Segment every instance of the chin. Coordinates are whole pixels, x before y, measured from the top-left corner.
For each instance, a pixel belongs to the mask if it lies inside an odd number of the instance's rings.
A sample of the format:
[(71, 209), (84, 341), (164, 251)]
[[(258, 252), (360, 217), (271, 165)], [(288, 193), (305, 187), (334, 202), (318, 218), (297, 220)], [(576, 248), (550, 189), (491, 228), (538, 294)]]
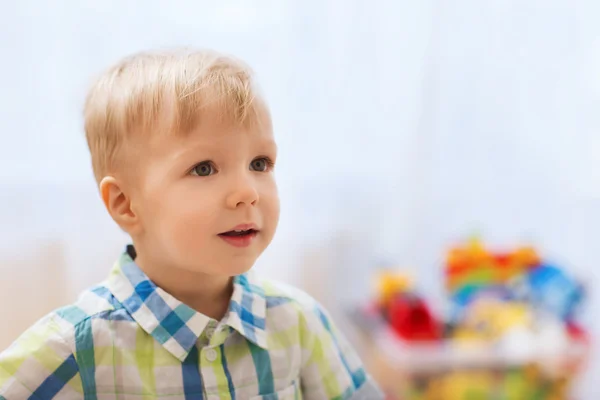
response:
[(253, 264), (248, 264), (250, 265), (242, 264), (244, 265), (237, 264), (239, 265), (232, 266), (223, 270), (226, 270), (228, 275), (231, 276), (235, 276), (243, 274), (249, 271), (253, 266)]

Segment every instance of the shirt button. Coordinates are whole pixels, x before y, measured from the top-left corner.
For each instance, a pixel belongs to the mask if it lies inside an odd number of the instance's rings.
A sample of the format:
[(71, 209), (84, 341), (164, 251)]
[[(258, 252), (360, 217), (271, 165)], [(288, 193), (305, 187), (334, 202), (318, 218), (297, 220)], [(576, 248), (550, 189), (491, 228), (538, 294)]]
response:
[(217, 354), (216, 350), (215, 350), (211, 348), (211, 349), (206, 350), (205, 355), (206, 359), (210, 362), (214, 362), (217, 358)]

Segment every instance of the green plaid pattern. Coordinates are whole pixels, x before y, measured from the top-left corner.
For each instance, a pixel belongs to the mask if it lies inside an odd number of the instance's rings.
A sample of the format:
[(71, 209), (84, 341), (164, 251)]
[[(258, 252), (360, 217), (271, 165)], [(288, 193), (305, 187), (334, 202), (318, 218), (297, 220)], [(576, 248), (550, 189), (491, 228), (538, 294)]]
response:
[(219, 322), (195, 311), (154, 285), (135, 263), (135, 251), (129, 246), (113, 269), (107, 281), (83, 293), (75, 304), (58, 310), (40, 320), (0, 355), (0, 400), (17, 400), (26, 399), (145, 400), (161, 398), (172, 400), (262, 399), (275, 400), (300, 399), (378, 399), (383, 398), (376, 386), (366, 373), (358, 357), (317, 302), (299, 290), (258, 278), (251, 273), (234, 277), (234, 289), (227, 315)]

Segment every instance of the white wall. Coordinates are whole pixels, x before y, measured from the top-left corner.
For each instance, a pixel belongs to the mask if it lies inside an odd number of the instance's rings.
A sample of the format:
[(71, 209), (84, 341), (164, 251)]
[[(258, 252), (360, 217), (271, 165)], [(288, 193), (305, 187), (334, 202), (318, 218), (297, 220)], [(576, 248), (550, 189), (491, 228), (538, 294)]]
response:
[[(87, 83), (91, 76), (123, 55), (146, 48), (183, 45), (212, 47), (242, 56), (254, 67), (272, 108), (281, 155), (278, 173), (284, 209), (279, 234), (258, 266), (272, 276), (307, 286), (331, 303), (359, 298), (367, 293), (363, 284), (375, 262), (388, 261), (414, 267), (426, 293), (440, 298), (439, 261), (446, 244), (477, 231), (498, 245), (530, 240), (596, 286), (600, 284), (596, 268), (600, 260), (594, 245), (600, 237), (599, 195), (600, 105), (600, 4), (594, 0), (418, 1), (229, 1), (142, 1), (36, 2), (4, 2), (0, 7), (0, 114), (0, 238), (8, 248), (18, 248), (33, 240), (60, 240), (65, 246), (65, 277), (71, 294), (103, 277), (126, 238), (110, 223), (96, 196), (81, 126), (80, 110)], [(598, 298), (593, 292), (587, 319), (598, 333)], [(320, 273), (323, 281), (309, 285), (308, 273)], [(589, 399), (593, 392), (590, 384), (582, 389)]]

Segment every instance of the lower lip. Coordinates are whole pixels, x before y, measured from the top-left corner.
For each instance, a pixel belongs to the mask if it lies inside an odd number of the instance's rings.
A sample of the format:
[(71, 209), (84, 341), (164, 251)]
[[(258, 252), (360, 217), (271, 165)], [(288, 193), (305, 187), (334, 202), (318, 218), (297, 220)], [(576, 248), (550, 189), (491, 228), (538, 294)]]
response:
[(229, 244), (236, 247), (246, 247), (250, 245), (253, 241), (256, 236), (257, 236), (258, 232), (254, 232), (251, 234), (240, 236), (231, 236), (219, 235), (219, 237)]

